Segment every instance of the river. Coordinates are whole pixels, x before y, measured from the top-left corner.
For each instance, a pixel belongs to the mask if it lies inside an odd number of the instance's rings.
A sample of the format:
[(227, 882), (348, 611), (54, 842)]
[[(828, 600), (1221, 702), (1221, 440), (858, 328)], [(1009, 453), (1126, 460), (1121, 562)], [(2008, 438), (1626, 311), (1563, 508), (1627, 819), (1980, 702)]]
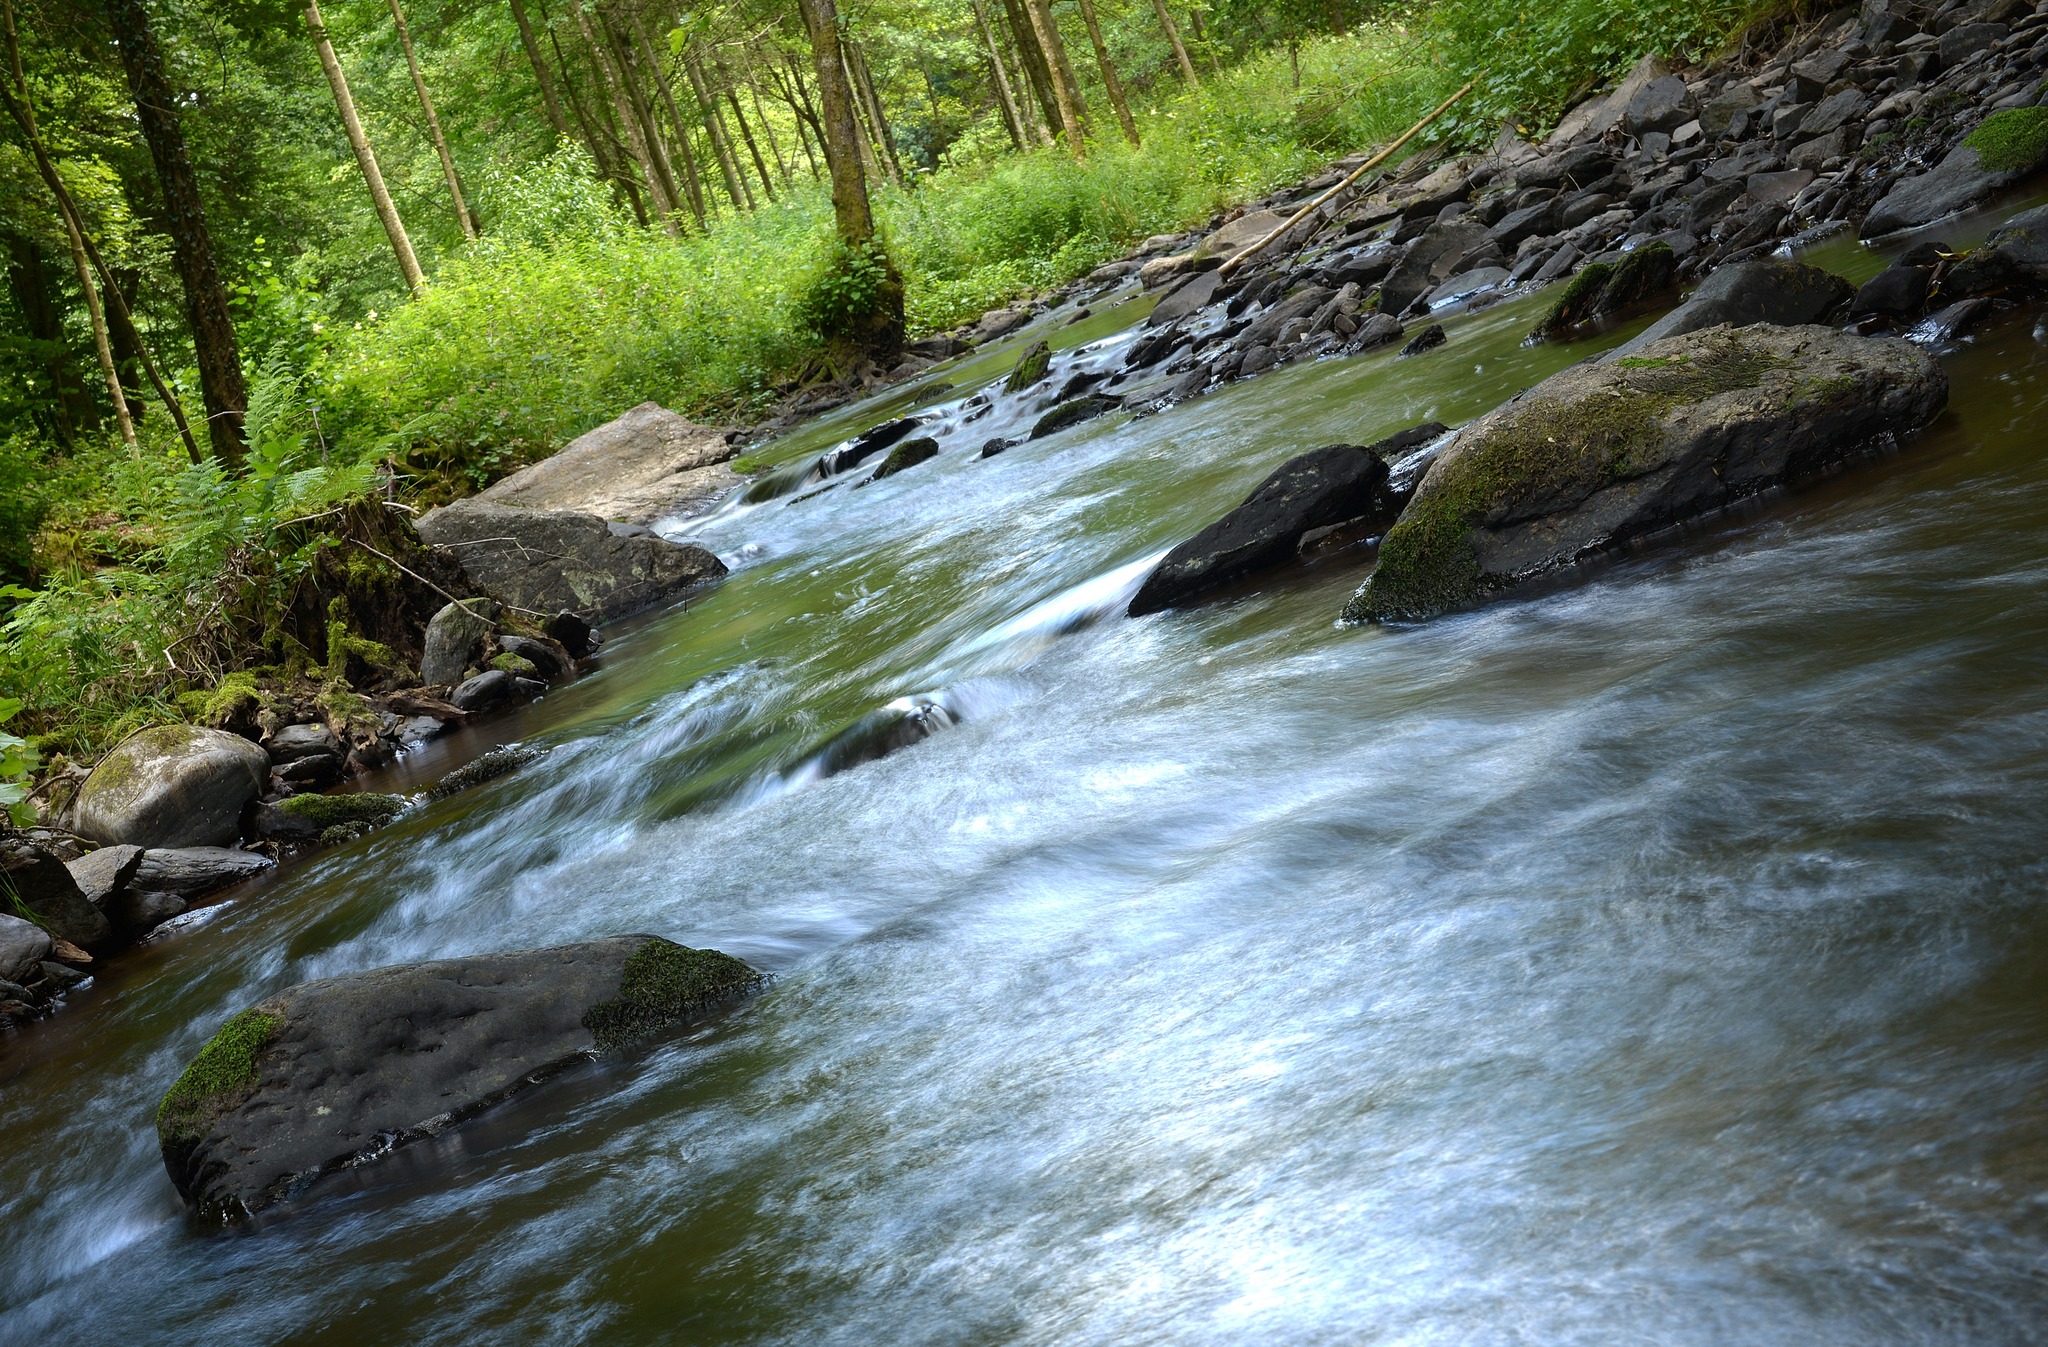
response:
[[(0, 1052), (0, 1341), (159, 1343), (2035, 1343), (2048, 1313), (2048, 782), (2048, 358), (2025, 310), (1950, 357), (1951, 412), (1905, 450), (1555, 588), (1408, 629), (1344, 630), (1333, 621), (1365, 563), (1345, 550), (1191, 612), (1117, 617), (1149, 558), (1213, 518), (1292, 452), (1475, 415), (1596, 346), (1522, 348), (1535, 300), (1453, 319), (1446, 348), (1406, 361), (1388, 351), (1288, 368), (1149, 418), (1114, 418), (978, 460), (1000, 417), (946, 430), (941, 458), (867, 487), (734, 507), (681, 527), (735, 567), (715, 593), (616, 633), (599, 673), (405, 769), (424, 780), (485, 737), (547, 746), (545, 759), (186, 917)], [(223, 1017), (291, 982), (403, 961), (632, 932), (727, 950), (775, 975), (766, 994), (678, 1043), (571, 1075), (249, 1229), (210, 1234), (186, 1223), (149, 1124), (156, 1099)], [(770, 452), (794, 462), (919, 399), (959, 399), (1014, 357), (1015, 343), (948, 376), (963, 386), (850, 407)], [(849, 767), (848, 730), (902, 697), (936, 701), (957, 724), (890, 756)], [(1131, 306), (1054, 332), (1065, 344), (1127, 341)], [(1816, 258), (1862, 278), (1883, 261), (1839, 239)]]

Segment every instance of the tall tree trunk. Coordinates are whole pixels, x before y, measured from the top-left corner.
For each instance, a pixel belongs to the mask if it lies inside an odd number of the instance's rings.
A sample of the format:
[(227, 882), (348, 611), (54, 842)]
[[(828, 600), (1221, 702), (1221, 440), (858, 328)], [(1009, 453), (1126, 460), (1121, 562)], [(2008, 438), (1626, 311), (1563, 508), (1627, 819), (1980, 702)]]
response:
[(76, 274), (87, 307), (96, 353), (121, 438), (132, 452), (136, 447), (135, 432), (109, 340), (106, 320), (84, 247), (80, 221), (73, 216), (41, 138), (32, 99), (26, 80), (10, 0), (0, 0), (0, 18), (4, 18), (4, 34), (19, 108), (10, 101), (9, 108), (29, 142), (39, 170), (43, 172), (64, 225)]
[(663, 139), (638, 76), (635, 54), (620, 36), (609, 16), (600, 8), (598, 16), (610, 57), (619, 74), (620, 83), (626, 94), (626, 107), (647, 149), (649, 163), (656, 178), (650, 189), (660, 203), (664, 231), (671, 237), (681, 237), (681, 224), (675, 217), (681, 211), (684, 199), (678, 189)]
[(168, 230), (185, 297), (187, 319), (194, 343), (212, 450), (228, 466), (239, 466), (243, 453), (242, 421), (248, 398), (236, 338), (205, 215), (177, 111), (177, 98), (169, 83), (143, 0), (108, 0), (108, 14), (165, 203)]
[(1140, 138), (1121, 83), (1114, 68), (1100, 29), (1093, 0), (1079, 0), (1079, 5), (1104, 82), (1105, 90), (1125, 136), (1133, 147), (1140, 146)]
[(971, 0), (978, 27), (989, 55), (1000, 107), (1006, 127), (1017, 150), (1021, 152), (1027, 148), (1027, 137), (1000, 53), (989, 25), (983, 0)]
[(1077, 158), (1085, 157), (1085, 132), (1086, 108), (1066, 50), (1050, 9), (1049, 0), (1023, 0), (1030, 17), (1033, 30), (1050, 70), (1061, 123), (1071, 152)]
[(91, 413), (90, 396), (72, 368), (63, 334), (62, 317), (41, 251), (30, 237), (10, 233), (7, 240), (9, 252), (8, 281), (30, 341), (43, 349), (43, 369), (51, 384), (49, 410), (59, 440), (69, 446), (76, 438), (75, 418)]
[(713, 56), (718, 74), (724, 86), (726, 97), (742, 139), (748, 150), (769, 201), (777, 199), (772, 180), (737, 97), (736, 84), (729, 68), (722, 55), (714, 48)]
[(467, 207), (453, 160), (417, 60), (413, 43), (400, 0), (388, 0), (413, 85), (433, 144), (440, 162), (459, 226), (465, 238), (474, 239), (478, 232), (475, 220)]
[(375, 157), (359, 119), (342, 67), (328, 38), (316, 0), (306, 0), (305, 17), (359, 167), (409, 290), (418, 296), (426, 283), (408, 236), (390, 196)]
[(637, 123), (623, 87), (622, 73), (616, 70), (603, 42), (579, 0), (569, 0), (570, 7), (590, 51), (600, 79), (605, 86), (632, 158), (640, 169), (657, 214), (671, 231), (675, 226), (669, 218), (675, 204), (664, 199), (659, 178), (645, 137)]
[(756, 121), (761, 127), (770, 147), (770, 153), (776, 164), (777, 172), (786, 187), (793, 182), (794, 176), (790, 161), (782, 150), (770, 118), (766, 114), (760, 91), (761, 72), (756, 53), (751, 45), (745, 48), (745, 60), (748, 76), (746, 83), (750, 98), (754, 106)]
[(1180, 35), (1179, 31), (1165, 0), (1151, 0), (1161, 27), (1168, 40), (1185, 81), (1190, 88), (1199, 88), (1199, 78)]
[(630, 21), (644, 59), (654, 74), (659, 93), (684, 159), (685, 187), (692, 214), (700, 230), (706, 228), (706, 213), (698, 166), (690, 141), (690, 128), (680, 113), (674, 98), (668, 71), (649, 39), (639, 15), (635, 14)]
[(856, 122), (841, 44), (835, 0), (798, 0), (811, 48), (822, 113), (821, 122), (831, 181), (837, 237), (845, 248), (863, 252), (882, 267), (882, 278), (864, 314), (856, 316), (854, 330), (841, 334), (847, 340), (874, 352), (890, 352), (901, 344), (904, 325), (902, 276), (876, 239), (872, 210), (860, 163), (860, 131)]
[(570, 64), (550, 23), (548, 31), (550, 45), (554, 48), (570, 110), (599, 173), (612, 183), (616, 199), (628, 205), (642, 228), (650, 224), (631, 171), (625, 162), (627, 155), (602, 119), (601, 106), (596, 117), (587, 111), (570, 72)]
[(870, 117), (878, 154), (892, 182), (900, 189), (907, 185), (894, 142), (893, 133), (874, 85), (871, 70), (859, 43), (846, 43), (845, 47), (858, 88), (864, 99)]
[(570, 132), (557, 96), (551, 74), (540, 51), (525, 9), (522, 0), (509, 0), (521, 38), (522, 44), (539, 87), (545, 112), (558, 140)]
[(693, 47), (684, 52), (683, 64), (699, 106), (705, 128), (721, 170), (729, 196), (735, 209), (752, 210), (751, 195), (740, 176), (720, 119), (716, 101), (710, 91)]
[(1041, 126), (1045, 129), (1045, 138), (1049, 144), (1054, 129), (1062, 125), (1051, 73), (1024, 0), (1004, 0), (1005, 13), (1019, 61), (1034, 96)]

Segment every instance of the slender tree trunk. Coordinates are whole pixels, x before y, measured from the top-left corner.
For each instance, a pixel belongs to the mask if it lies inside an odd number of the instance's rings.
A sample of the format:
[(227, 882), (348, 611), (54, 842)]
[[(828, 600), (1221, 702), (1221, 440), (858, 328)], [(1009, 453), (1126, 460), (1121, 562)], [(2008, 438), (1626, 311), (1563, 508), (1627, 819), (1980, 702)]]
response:
[(474, 239), (478, 232), (475, 220), (468, 209), (449, 148), (418, 63), (410, 33), (400, 0), (388, 0), (413, 85), (433, 144), (439, 158), (458, 222), (465, 239)]
[(635, 54), (621, 37), (606, 13), (601, 8), (597, 18), (626, 96), (626, 108), (647, 149), (648, 159), (656, 180), (650, 189), (660, 204), (664, 231), (671, 237), (680, 237), (682, 227), (676, 217), (683, 204), (659, 129), (637, 74)]
[(706, 212), (696, 157), (690, 143), (690, 130), (675, 102), (668, 71), (649, 39), (639, 15), (635, 14), (630, 21), (643, 58), (652, 70), (663, 105), (668, 114), (677, 144), (683, 154), (685, 177), (684, 185), (692, 213), (700, 230), (706, 228)]
[(737, 88), (729, 67), (714, 47), (713, 57), (718, 75), (724, 86), (726, 97), (742, 139), (748, 150), (769, 201), (777, 199), (772, 180), (737, 97)]
[(548, 35), (559, 65), (570, 111), (600, 174), (612, 183), (616, 199), (628, 205), (640, 226), (644, 228), (650, 224), (631, 171), (624, 161), (625, 153), (602, 119), (601, 109), (596, 117), (587, 111), (570, 72), (570, 63), (544, 11), (543, 22), (549, 22)]
[(787, 57), (791, 68), (791, 89), (786, 92), (786, 101), (791, 108), (797, 127), (799, 141), (807, 159), (814, 182), (821, 178), (816, 154), (812, 147), (812, 137), (816, 138), (821, 150), (824, 143), (824, 135), (817, 111), (812, 105), (808, 88), (803, 78), (798, 59), (793, 53)]
[(38, 130), (33, 101), (27, 85), (10, 0), (0, 0), (0, 17), (4, 17), (4, 32), (19, 109), (10, 104), (10, 112), (16, 115), (39, 169), (46, 174), (60, 218), (64, 225), (79, 285), (88, 311), (97, 356), (121, 438), (132, 452), (136, 449), (135, 431), (109, 340), (106, 320), (84, 247), (81, 224), (71, 213)]
[[(1017, 73), (1017, 107), (1028, 138), (1035, 145), (1050, 146), (1054, 138), (1051, 124), (1044, 117), (1044, 106), (1040, 101), (1012, 30), (1006, 22), (1001, 27), (999, 44), (1007, 61), (1011, 62)], [(1036, 52), (1035, 37), (1031, 43), (1031, 49)]]
[(835, 0), (798, 0), (813, 54), (814, 75), (818, 90), (822, 138), (830, 176), (837, 234), (847, 246), (864, 248), (874, 239), (875, 231), (870, 201), (860, 162), (860, 130), (855, 118), (852, 96), (845, 72)]
[(1190, 88), (1198, 88), (1200, 83), (1195, 69), (1165, 0), (1151, 0), (1161, 27), (1168, 40), (1185, 81)]
[(720, 167), (729, 196), (735, 209), (752, 210), (751, 195), (740, 176), (719, 116), (717, 104), (709, 89), (693, 47), (684, 53), (683, 64), (699, 106), (706, 132)]
[(1079, 5), (1104, 82), (1105, 90), (1125, 137), (1133, 147), (1140, 146), (1140, 138), (1121, 83), (1114, 68), (1099, 25), (1093, 0), (1079, 0)]
[(872, 121), (872, 116), (860, 92), (858, 80), (850, 63), (847, 47), (842, 45), (840, 53), (843, 76), (851, 96), (857, 125), (862, 133), (859, 142), (866, 176), (869, 181), (877, 181), (887, 177)]
[(600, 79), (605, 86), (632, 158), (640, 169), (655, 207), (655, 212), (669, 229), (675, 228), (669, 218), (675, 204), (664, 199), (660, 182), (646, 139), (635, 119), (623, 87), (623, 76), (614, 67), (604, 43), (579, 0), (569, 0), (571, 10), (590, 50)]
[(178, 100), (169, 83), (143, 0), (109, 0), (108, 11), (145, 139), (148, 143), (164, 200), (167, 225), (185, 296), (187, 320), (193, 338), (212, 451), (230, 467), (241, 464), (243, 447), (242, 423), (247, 397), (237, 340), (178, 113)]
[(978, 27), (989, 55), (1000, 107), (1006, 127), (1017, 150), (1021, 152), (1027, 148), (1027, 138), (1003, 62), (988, 22), (983, 0), (971, 0)]
[(7, 238), (9, 252), (8, 281), (30, 343), (43, 349), (42, 371), (51, 383), (49, 408), (58, 439), (67, 446), (75, 443), (76, 433), (74, 418), (91, 412), (90, 394), (73, 370), (64, 338), (62, 316), (41, 250), (32, 238), (12, 233)]
[(1020, 64), (1032, 89), (1041, 126), (1045, 129), (1045, 139), (1049, 144), (1054, 129), (1061, 125), (1058, 103), (1050, 70), (1043, 50), (1036, 36), (1032, 18), (1024, 0), (1004, 0), (1005, 13)]
[(557, 96), (551, 74), (546, 65), (537, 43), (522, 0), (511, 0), (511, 7), (521, 38), (522, 44), (539, 87), (545, 112), (558, 140), (570, 132)]
[(1086, 109), (1064, 45), (1050, 10), (1049, 0), (1023, 0), (1031, 20), (1033, 31), (1044, 54), (1051, 73), (1061, 123), (1068, 140), (1069, 151), (1077, 158), (1085, 157), (1085, 131)]
[(893, 132), (873, 82), (872, 73), (859, 43), (848, 43), (846, 47), (857, 82), (857, 86), (864, 96), (871, 119), (871, 126), (875, 135), (878, 155), (884, 156), (884, 164), (893, 183), (899, 188), (905, 187), (906, 179), (894, 142)]
[(779, 176), (786, 187), (794, 181), (793, 170), (789, 160), (782, 150), (770, 119), (766, 114), (760, 91), (761, 73), (757, 55), (751, 45), (745, 49), (745, 61), (748, 77), (746, 82), (749, 95), (754, 107), (756, 122), (760, 125), (769, 145)]
[(1198, 0), (1191, 6), (1190, 13), (1191, 24), (1196, 40), (1203, 45), (1207, 59), (1215, 76), (1220, 78), (1222, 73), (1213, 45), (1208, 41), (1202, 16), (1202, 8)]
[(344, 73), (325, 30), (316, 0), (307, 0), (305, 18), (342, 119), (344, 127), (377, 212), (409, 290), (416, 296), (424, 290), (425, 280), (407, 234), (388, 191), (371, 146), (361, 124)]

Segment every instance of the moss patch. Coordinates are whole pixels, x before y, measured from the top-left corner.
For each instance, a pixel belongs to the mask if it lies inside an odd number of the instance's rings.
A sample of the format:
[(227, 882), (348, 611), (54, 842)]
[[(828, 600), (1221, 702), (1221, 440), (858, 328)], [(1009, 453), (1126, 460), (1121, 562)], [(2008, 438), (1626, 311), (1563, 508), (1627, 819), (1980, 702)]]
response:
[(1041, 340), (1026, 349), (1005, 381), (1003, 390), (1007, 393), (1016, 393), (1045, 377), (1049, 369), (1051, 354), (1048, 344)]
[(280, 1021), (277, 1016), (253, 1007), (230, 1018), (192, 1061), (160, 1102), (156, 1120), (160, 1141), (167, 1146), (201, 1141), (216, 1118), (243, 1099), (257, 1077), (257, 1058), (272, 1037)]
[(384, 824), (401, 812), (408, 802), (404, 796), (359, 792), (344, 794), (299, 794), (279, 802), (276, 807), (293, 818), (322, 829), (344, 824)]
[(226, 675), (211, 691), (197, 691), (180, 694), (176, 700), (194, 723), (218, 728), (261, 707), (264, 694), (253, 671), (238, 671)]
[(510, 745), (488, 752), (452, 772), (427, 789), (425, 795), (428, 800), (438, 800), (505, 775), (545, 755), (543, 749), (519, 745)]
[(1667, 244), (1655, 241), (1635, 249), (1615, 263), (1592, 263), (1583, 268), (1567, 285), (1531, 335), (1539, 338), (1554, 338), (1587, 321), (1618, 310), (1669, 287), (1675, 278), (1677, 258)]
[(519, 676), (533, 677), (537, 675), (537, 667), (530, 661), (523, 657), (507, 652), (499, 655), (490, 662), (490, 667)]
[(1965, 138), (1964, 144), (1976, 151), (1980, 165), (1996, 173), (2031, 168), (2048, 156), (2048, 107), (2024, 107), (2002, 110), (1989, 116)]
[(645, 1038), (680, 1019), (757, 988), (764, 979), (745, 963), (717, 951), (691, 948), (652, 938), (626, 959), (618, 997), (589, 1009), (581, 1023), (593, 1033), (599, 1052), (610, 1052)]
[(1619, 366), (1623, 373), (1609, 386), (1565, 402), (1537, 400), (1486, 430), (1451, 463), (1440, 481), (1434, 473), (1382, 542), (1375, 571), (1343, 611), (1347, 622), (1419, 618), (1468, 602), (1478, 594), (1482, 576), (1472, 531), (1486, 521), (1512, 515), (1518, 502), (1568, 499), (1581, 484), (1631, 477), (1657, 467), (1663, 453), (1665, 417), (1677, 408), (1754, 384), (1787, 361), (1749, 352), (1732, 341), (1693, 357), (1650, 358)]

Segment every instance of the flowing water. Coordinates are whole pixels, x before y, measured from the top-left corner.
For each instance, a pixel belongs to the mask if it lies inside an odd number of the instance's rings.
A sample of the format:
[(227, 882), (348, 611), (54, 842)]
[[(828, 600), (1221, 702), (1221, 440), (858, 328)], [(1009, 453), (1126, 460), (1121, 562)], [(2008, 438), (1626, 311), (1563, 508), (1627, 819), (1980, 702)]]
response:
[[(1478, 414), (1590, 348), (1521, 348), (1526, 299), (1453, 320), (1447, 348), (1294, 366), (1147, 419), (1113, 418), (977, 460), (1009, 413), (962, 425), (958, 401), (1005, 367), (1000, 353), (946, 374), (961, 386), (851, 408), (774, 451), (795, 463), (920, 399), (941, 409), (942, 457), (875, 485), (736, 506), (678, 529), (726, 555), (735, 574), (715, 592), (617, 635), (601, 670), (492, 730), (551, 750), (523, 772), (440, 804), (186, 918), (0, 1050), (0, 1340), (10, 1343), (2027, 1343), (2048, 1323), (2048, 523), (2048, 359), (2022, 312), (1950, 356), (1952, 411), (1906, 450), (1551, 590), (1410, 629), (1340, 630), (1333, 621), (1368, 557), (1343, 549), (1191, 612), (1118, 617), (1148, 560), (1220, 512), (1294, 451)], [(776, 975), (767, 994), (678, 1043), (572, 1075), (244, 1231), (189, 1226), (155, 1155), (153, 1103), (225, 1015), (291, 982), (403, 961), (628, 932), (723, 948)], [(1066, 344), (1127, 341), (1135, 304), (1053, 332)], [(878, 758), (883, 743), (907, 708), (931, 736)], [(1868, 275), (1882, 260), (1836, 241), (1829, 264)]]

